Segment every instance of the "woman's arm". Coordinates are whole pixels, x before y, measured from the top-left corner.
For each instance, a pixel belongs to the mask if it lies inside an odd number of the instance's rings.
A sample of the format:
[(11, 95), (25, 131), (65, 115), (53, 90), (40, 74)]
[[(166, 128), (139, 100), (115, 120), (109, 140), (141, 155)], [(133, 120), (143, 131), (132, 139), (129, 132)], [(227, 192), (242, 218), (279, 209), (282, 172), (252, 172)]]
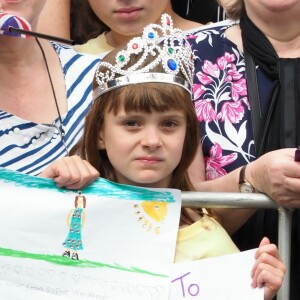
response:
[[(295, 148), (287, 148), (269, 152), (247, 165), (245, 177), (254, 187), (257, 192), (265, 193), (275, 201), (281, 205), (289, 207), (300, 207), (300, 162), (294, 162)], [(197, 191), (214, 192), (240, 192), (238, 187), (240, 168), (237, 169), (223, 176), (213, 180), (205, 180), (204, 161), (202, 151), (198, 151), (197, 155), (190, 170), (191, 178), (194, 186)], [(232, 234), (246, 222), (256, 210), (250, 209), (223, 209), (213, 209), (214, 213), (219, 217), (219, 220), (228, 232)], [(199, 174), (196, 173), (199, 169)]]
[[(205, 180), (205, 165), (201, 147), (198, 148), (197, 154), (192, 164), (189, 169), (189, 175), (194, 186), (197, 191), (204, 192), (239, 192), (238, 185), (240, 168), (237, 169), (226, 175), (213, 180)], [(229, 234), (233, 234), (237, 230), (251, 217), (256, 210), (254, 209), (235, 209), (213, 208), (212, 210), (214, 214), (222, 225), (226, 230)]]

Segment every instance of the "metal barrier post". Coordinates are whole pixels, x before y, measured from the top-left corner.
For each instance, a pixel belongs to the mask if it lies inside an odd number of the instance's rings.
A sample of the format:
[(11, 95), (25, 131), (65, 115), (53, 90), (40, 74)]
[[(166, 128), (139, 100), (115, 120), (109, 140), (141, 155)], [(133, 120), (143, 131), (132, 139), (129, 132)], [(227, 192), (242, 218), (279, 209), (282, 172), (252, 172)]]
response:
[(291, 230), (292, 210), (281, 207), (277, 204), (269, 197), (264, 194), (257, 193), (251, 194), (242, 193), (212, 192), (182, 192), (182, 207), (192, 207), (213, 208), (217, 207), (226, 208), (254, 208), (258, 209), (262, 208), (273, 209), (278, 209), (279, 214), (278, 231), (278, 248), (283, 261), (286, 267), (286, 273), (284, 281), (277, 295), (277, 300), (285, 300), (289, 299), (290, 285), (289, 287), (290, 279), (290, 259), (291, 237)]
[(282, 300), (289, 299), (290, 289), (290, 273), (291, 253), (290, 248), (291, 250), (291, 239), (292, 219), (292, 215), (293, 211), (291, 209), (287, 209), (283, 207), (279, 207), (278, 212), (279, 212), (278, 235), (278, 247), (280, 251), (280, 254), (284, 263), (286, 267), (286, 273), (283, 284), (277, 294), (277, 300)]

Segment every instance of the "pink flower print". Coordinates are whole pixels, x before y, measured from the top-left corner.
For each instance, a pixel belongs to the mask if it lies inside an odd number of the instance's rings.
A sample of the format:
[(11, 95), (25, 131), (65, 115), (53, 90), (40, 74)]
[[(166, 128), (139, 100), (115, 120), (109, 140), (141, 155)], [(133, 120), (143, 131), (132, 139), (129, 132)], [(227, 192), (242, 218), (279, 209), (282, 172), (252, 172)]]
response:
[(195, 108), (198, 119), (200, 122), (203, 121), (207, 122), (206, 121), (210, 122), (214, 120), (216, 120), (217, 115), (212, 105), (211, 106), (211, 101), (203, 99), (204, 100), (200, 99), (202, 100), (195, 101)]
[(206, 90), (203, 85), (199, 84), (194, 84), (193, 87), (193, 99), (195, 100), (199, 99)]
[(213, 64), (213, 63), (207, 60), (205, 60), (203, 65), (202, 70), (207, 74), (213, 77), (218, 78), (220, 74), (220, 70), (217, 64)]
[(231, 153), (230, 155), (222, 156), (222, 150), (221, 146), (217, 143), (215, 143), (213, 147), (210, 150), (210, 157), (205, 157), (206, 169), (206, 179), (208, 180), (215, 179), (222, 176), (226, 175), (228, 173), (221, 167), (223, 167), (231, 163), (237, 159), (237, 153)]
[(217, 64), (220, 69), (220, 70), (224, 71), (226, 67), (226, 66), (228, 63), (224, 56), (217, 59)]
[(249, 110), (250, 110), (250, 105), (248, 99), (248, 97), (244, 97), (240, 100), (242, 101), (246, 104)]
[(218, 120), (220, 120), (220, 119), (224, 122), (226, 118), (232, 123), (239, 123), (240, 119), (241, 121), (244, 115), (244, 107), (240, 99), (239, 101), (233, 102), (227, 102), (223, 103), (220, 113), (218, 113)]
[(220, 69), (220, 70), (224, 71), (226, 67), (228, 64), (231, 65), (235, 66), (235, 65), (231, 63), (236, 60), (236, 58), (234, 54), (230, 55), (227, 51), (224, 56), (217, 58), (217, 64)]
[(246, 82), (245, 78), (243, 78), (235, 82), (232, 82), (232, 98), (235, 102), (236, 101), (239, 99), (239, 96), (245, 96), (247, 95)]
[(228, 76), (229, 78), (230, 76), (230, 81), (234, 80), (238, 80), (242, 78), (243, 75), (239, 72), (236, 70), (236, 66), (234, 64), (231, 69), (227, 72)]
[(200, 71), (200, 73), (199, 71), (196, 75), (201, 84), (206, 85), (211, 84), (209, 83), (213, 82), (213, 79), (209, 76)]
[(187, 40), (192, 39), (198, 38), (197, 37), (197, 35), (189, 34), (186, 36)]
[(231, 54), (227, 52), (226, 51), (224, 57), (228, 63), (231, 63), (235, 61), (236, 60), (236, 56), (233, 54)]

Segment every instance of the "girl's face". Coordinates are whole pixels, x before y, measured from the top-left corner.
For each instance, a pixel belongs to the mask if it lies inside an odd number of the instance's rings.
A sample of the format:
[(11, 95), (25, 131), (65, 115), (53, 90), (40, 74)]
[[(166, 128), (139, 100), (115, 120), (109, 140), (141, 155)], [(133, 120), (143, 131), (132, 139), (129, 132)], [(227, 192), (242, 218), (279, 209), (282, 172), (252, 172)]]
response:
[[(266, 16), (274, 14), (275, 15), (281, 14), (284, 13), (291, 14), (295, 10), (299, 12), (300, 10), (300, 1), (298, 0), (248, 0), (244, 0), (247, 12), (249, 16), (257, 14), (261, 15), (262, 18), (266, 18)], [(298, 16), (299, 18), (299, 13)]]
[(124, 36), (133, 36), (141, 33), (144, 26), (148, 24), (157, 22), (163, 12), (169, 12), (171, 9), (171, 1), (169, 0), (95, 0), (88, 0), (91, 7), (99, 19), (109, 27), (113, 33)]
[(168, 188), (172, 176), (172, 173), (179, 163), (181, 159), (187, 124), (185, 112), (175, 110), (169, 110), (165, 112), (153, 112), (149, 113), (143, 112), (133, 112), (126, 114), (122, 108), (116, 115), (112, 112), (106, 113), (105, 116), (103, 129), (100, 133), (98, 144), (98, 149), (106, 149), (108, 157), (115, 171), (118, 183), (149, 187), (155, 187)]
[(0, 0), (0, 2), (1, 10), (6, 13), (14, 15), (25, 18), (31, 24), (33, 28), (35, 28), (39, 16), (43, 7), (46, 2), (46, 0), (20, 0), (16, 1)]

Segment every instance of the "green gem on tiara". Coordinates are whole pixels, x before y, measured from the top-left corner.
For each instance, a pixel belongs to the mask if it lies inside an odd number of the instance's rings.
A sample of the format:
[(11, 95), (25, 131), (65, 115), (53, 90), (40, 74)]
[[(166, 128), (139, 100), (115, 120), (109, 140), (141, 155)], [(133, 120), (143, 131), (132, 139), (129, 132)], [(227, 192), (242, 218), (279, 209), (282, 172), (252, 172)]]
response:
[(171, 47), (168, 48), (168, 53), (171, 54), (174, 52), (174, 49)]
[(119, 55), (118, 60), (119, 62), (123, 62), (125, 60), (125, 56), (123, 55)]

